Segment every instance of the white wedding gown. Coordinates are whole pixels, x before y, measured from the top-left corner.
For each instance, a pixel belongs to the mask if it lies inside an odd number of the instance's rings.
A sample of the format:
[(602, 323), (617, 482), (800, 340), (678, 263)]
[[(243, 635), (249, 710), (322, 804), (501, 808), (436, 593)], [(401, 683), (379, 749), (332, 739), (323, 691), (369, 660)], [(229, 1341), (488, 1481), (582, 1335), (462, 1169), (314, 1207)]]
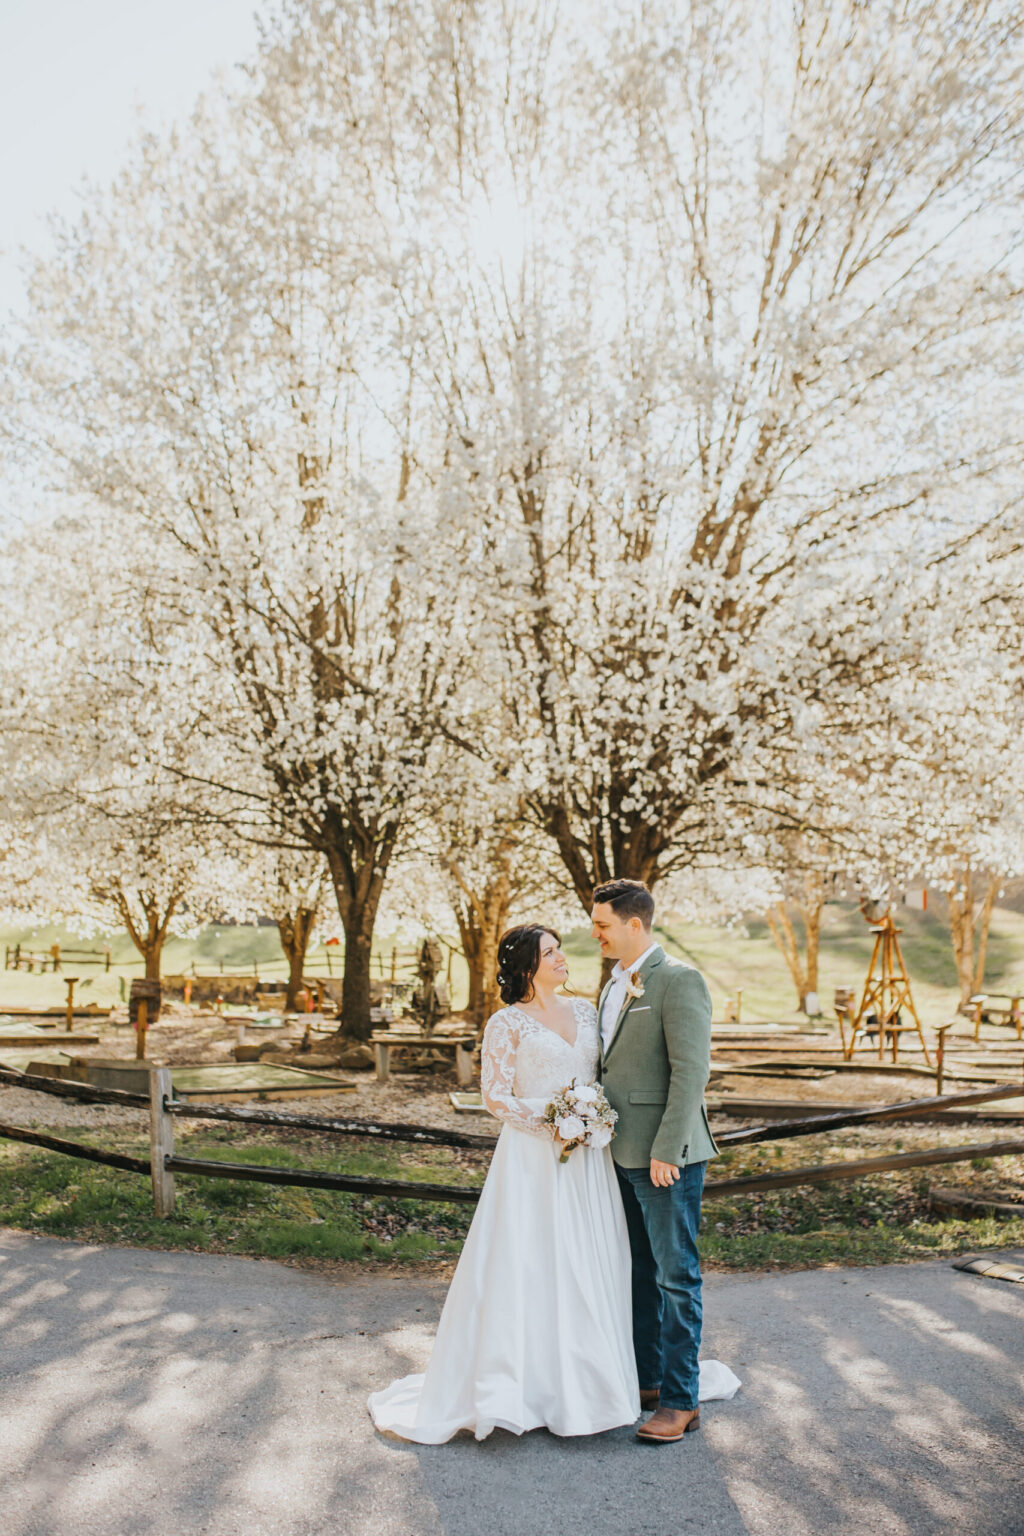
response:
[[(562, 1165), (542, 1109), (564, 1086), (594, 1082), (598, 1057), (598, 1019), (592, 1004), (575, 998), (576, 1040), (573, 1046), (515, 1006), (501, 1009), (487, 1023), (482, 1050), (481, 1084), (485, 1104), (504, 1123), (470, 1230), (444, 1305), (426, 1374), (408, 1375), (370, 1397), (368, 1406), (376, 1427), (415, 1442), (438, 1445), (464, 1429), (483, 1440), (496, 1426), (518, 1434), (542, 1426), (561, 1436), (590, 1435), (634, 1422), (641, 1412), (631, 1336), (630, 1255), (624, 1216), (609, 1149), (578, 1148)], [(702, 1362), (700, 1397), (731, 1396), (740, 1382), (723, 1365)]]

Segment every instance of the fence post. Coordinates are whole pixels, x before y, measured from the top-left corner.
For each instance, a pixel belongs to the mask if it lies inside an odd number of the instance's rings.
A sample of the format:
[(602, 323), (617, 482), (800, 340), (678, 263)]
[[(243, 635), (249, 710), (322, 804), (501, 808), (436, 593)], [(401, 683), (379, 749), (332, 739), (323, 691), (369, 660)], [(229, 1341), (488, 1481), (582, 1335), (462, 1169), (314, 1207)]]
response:
[(68, 1033), (73, 1032), (74, 1022), (74, 1016), (73, 997), (75, 984), (78, 979), (77, 977), (65, 977), (65, 982), (67, 990), (66, 1009), (66, 1029)]
[(936, 1060), (936, 1096), (941, 1095), (943, 1091), (944, 1073), (945, 1039), (947, 1031), (954, 1027), (954, 1021), (936, 1028), (937, 1039)]
[(165, 1169), (165, 1157), (174, 1154), (174, 1132), (173, 1117), (164, 1109), (164, 1099), (172, 1097), (172, 1075), (169, 1067), (152, 1068), (150, 1075), (151, 1142), (150, 1147), (152, 1184), (155, 1212), (158, 1217), (168, 1217), (173, 1213), (175, 1201), (174, 1175)]

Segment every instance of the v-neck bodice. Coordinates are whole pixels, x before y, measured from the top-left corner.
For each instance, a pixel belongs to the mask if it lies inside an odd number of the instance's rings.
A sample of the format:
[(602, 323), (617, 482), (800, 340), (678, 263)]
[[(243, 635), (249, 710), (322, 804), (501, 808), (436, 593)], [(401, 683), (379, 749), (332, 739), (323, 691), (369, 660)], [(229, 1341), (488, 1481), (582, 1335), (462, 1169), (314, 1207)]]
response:
[(509, 1005), (495, 1013), (487, 1023), (482, 1050), (481, 1083), (486, 1105), (500, 1118), (522, 1129), (550, 1136), (550, 1129), (535, 1103), (526, 1106), (521, 1100), (546, 1102), (571, 1083), (589, 1084), (595, 1081), (599, 1054), (596, 1010), (587, 1000), (571, 998), (576, 1024), (576, 1038), (572, 1044), (516, 1005)]

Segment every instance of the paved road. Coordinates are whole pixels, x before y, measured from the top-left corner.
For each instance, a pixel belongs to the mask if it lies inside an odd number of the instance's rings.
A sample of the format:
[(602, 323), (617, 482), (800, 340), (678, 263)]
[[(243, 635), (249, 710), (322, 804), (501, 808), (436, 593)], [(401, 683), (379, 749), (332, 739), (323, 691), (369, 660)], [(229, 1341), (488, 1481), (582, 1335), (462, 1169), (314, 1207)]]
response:
[(738, 1370), (745, 1386), (734, 1402), (706, 1407), (702, 1432), (673, 1447), (645, 1448), (626, 1429), (585, 1441), (496, 1433), (480, 1446), (464, 1436), (447, 1447), (416, 1448), (376, 1436), (363, 1408), (368, 1391), (425, 1360), (443, 1293), (440, 1286), (402, 1279), (335, 1281), (264, 1261), (90, 1247), (0, 1231), (0, 1533), (4, 1536), (458, 1536), (683, 1536), (948, 1536), (1017, 1536), (1024, 1531), (1022, 1363), (1024, 1359), (1024, 1288), (962, 1275), (943, 1262), (877, 1269), (708, 1278), (706, 1346)]

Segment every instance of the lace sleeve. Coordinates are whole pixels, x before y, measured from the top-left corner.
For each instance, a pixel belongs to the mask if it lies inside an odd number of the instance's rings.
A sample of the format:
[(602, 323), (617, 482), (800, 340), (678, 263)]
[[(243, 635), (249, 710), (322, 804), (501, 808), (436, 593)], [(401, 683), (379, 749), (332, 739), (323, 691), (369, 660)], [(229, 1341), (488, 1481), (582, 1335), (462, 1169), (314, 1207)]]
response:
[(518, 1032), (513, 1021), (506, 1012), (500, 1011), (492, 1015), (485, 1029), (481, 1052), (481, 1091), (484, 1105), (496, 1117), (520, 1130), (553, 1140), (553, 1127), (524, 1100), (515, 1096), (514, 1089)]

